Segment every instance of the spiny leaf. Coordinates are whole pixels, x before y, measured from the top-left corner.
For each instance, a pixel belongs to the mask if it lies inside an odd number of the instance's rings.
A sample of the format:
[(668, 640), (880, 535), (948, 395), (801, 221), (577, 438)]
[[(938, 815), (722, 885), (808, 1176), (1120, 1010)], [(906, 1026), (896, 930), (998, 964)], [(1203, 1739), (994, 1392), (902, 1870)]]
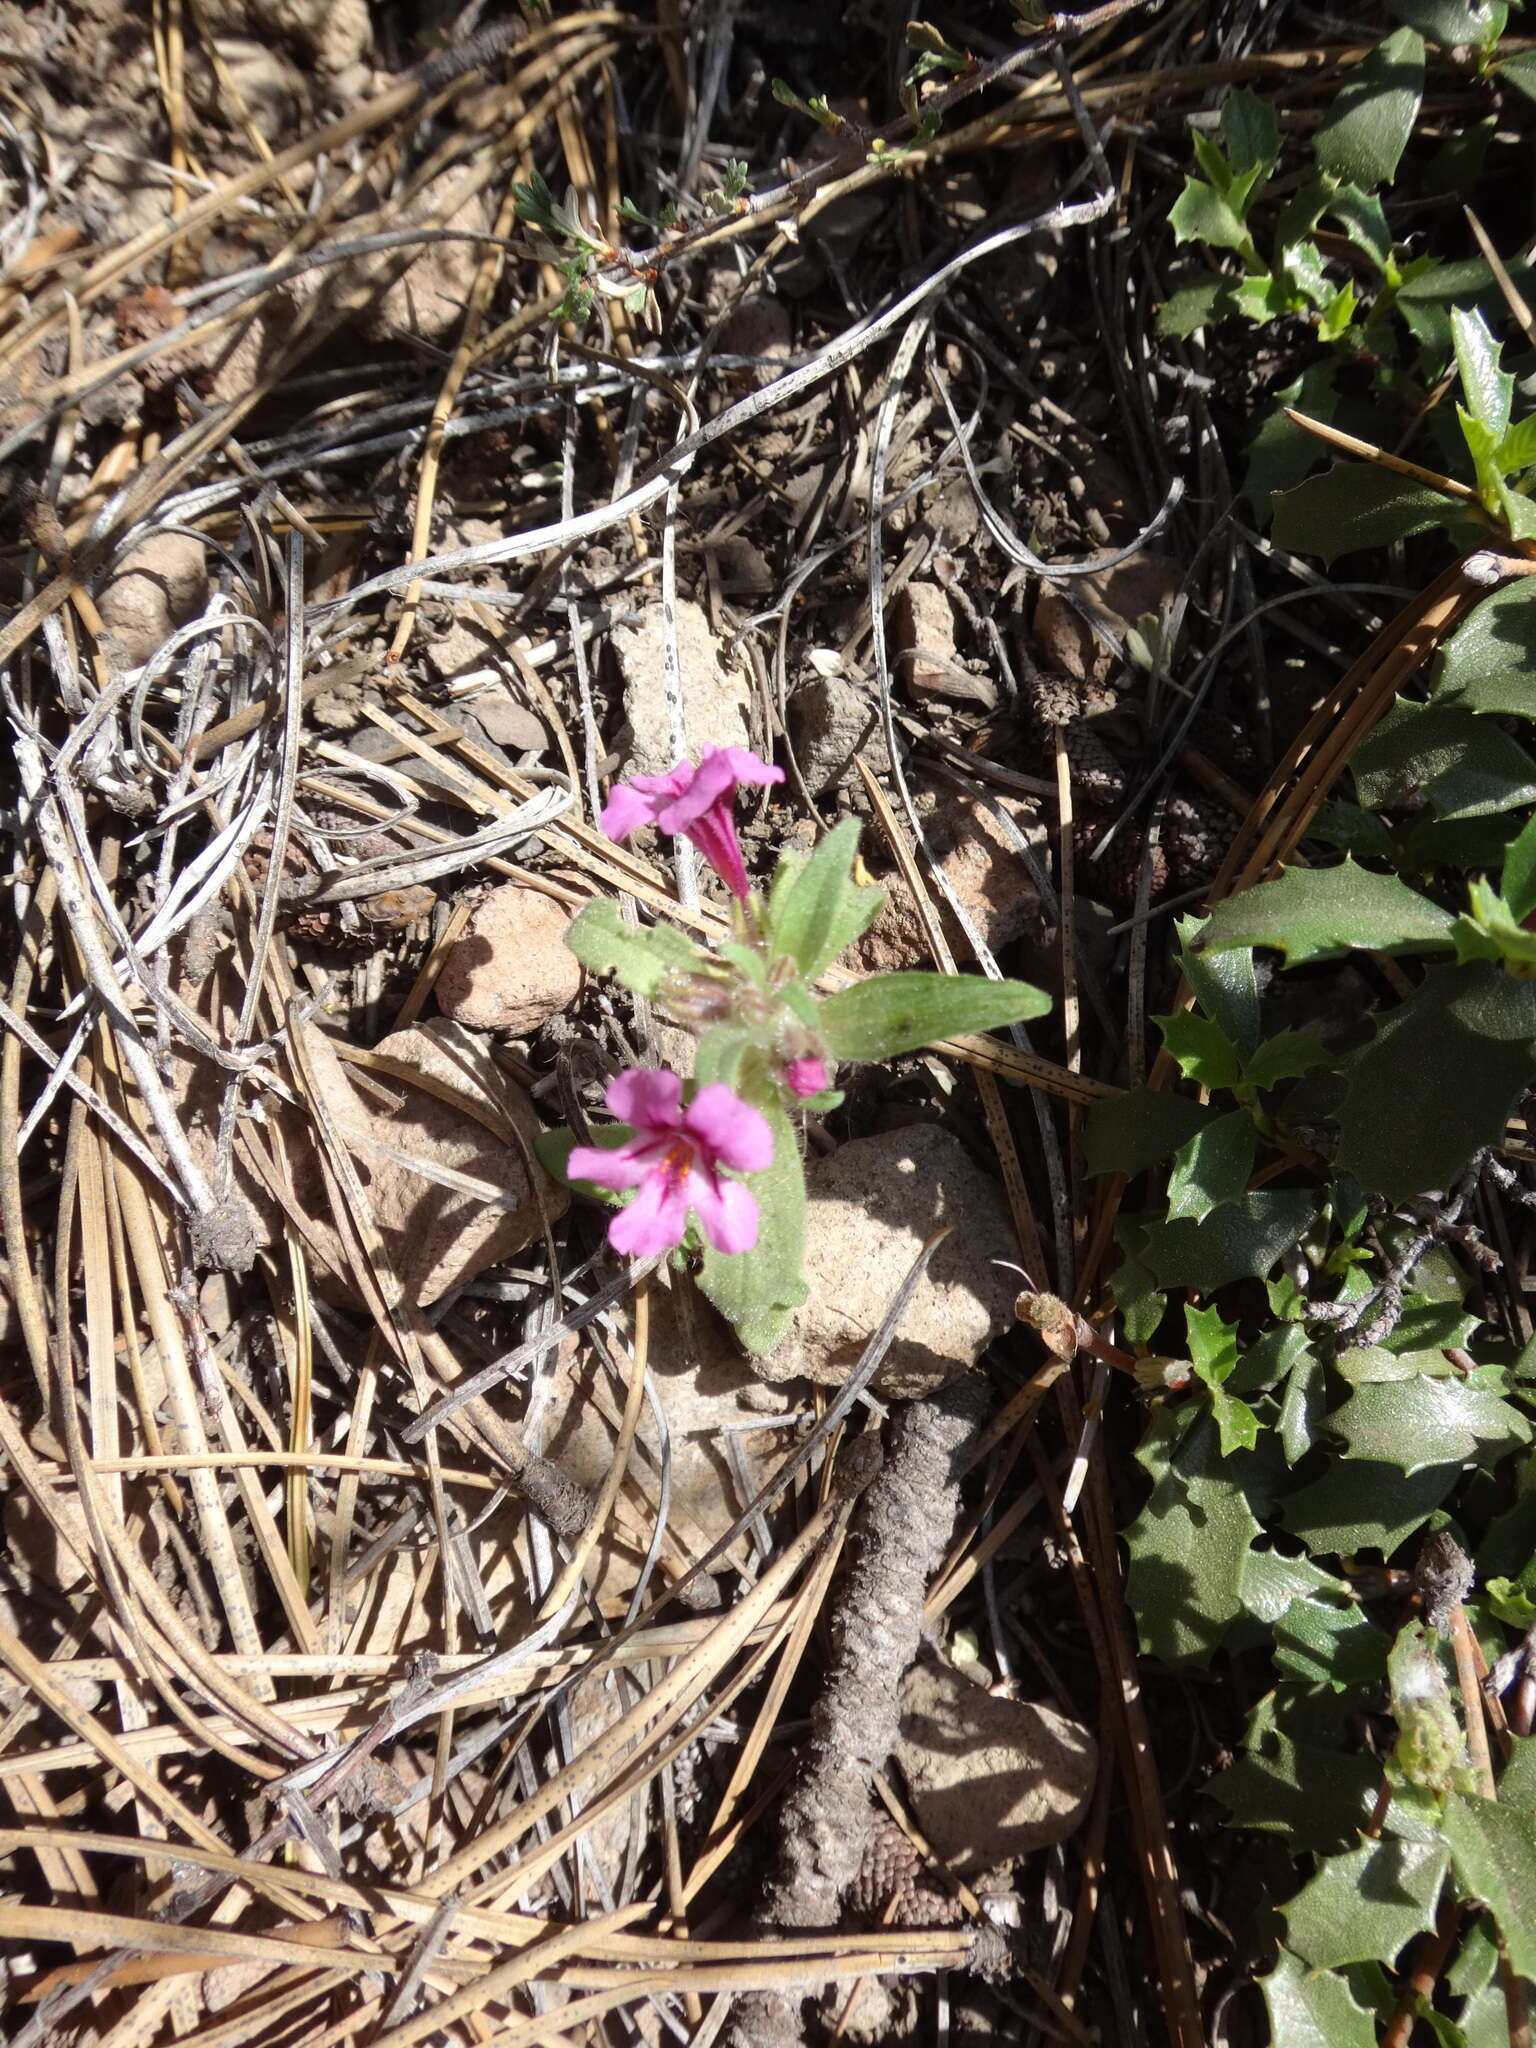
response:
[(1272, 534), (1277, 544), (1301, 554), (1318, 556), (1327, 567), (1347, 553), (1377, 548), (1438, 526), (1451, 531), (1483, 523), (1478, 512), (1438, 491), (1372, 463), (1352, 461), (1333, 464), (1329, 469), (1273, 496)]
[(1388, 1556), (1435, 1511), (1461, 1476), (1460, 1464), (1443, 1463), (1408, 1474), (1392, 1466), (1360, 1460), (1337, 1460), (1316, 1480), (1283, 1501), (1280, 1514), (1285, 1527), (1302, 1540), (1313, 1555), (1346, 1554), (1369, 1548)]
[(1278, 947), (1291, 966), (1339, 956), (1356, 947), (1389, 952), (1449, 951), (1454, 917), (1392, 876), (1380, 876), (1348, 860), (1332, 869), (1286, 870), (1278, 879), (1260, 884), (1216, 906), (1197, 942), (1204, 952), (1259, 945)]
[(1130, 1563), (1127, 1591), (1147, 1653), (1173, 1661), (1207, 1662), (1243, 1608), (1242, 1587), (1246, 1563), (1260, 1526), (1244, 1493), (1224, 1469), (1215, 1422), (1202, 1414), (1180, 1439), (1183, 1421), (1164, 1410), (1153, 1422), (1138, 1456), (1155, 1477), (1153, 1492), (1126, 1534)]
[(1493, 721), (1479, 717), (1469, 708), (1436, 703), (1424, 705), (1399, 698), (1357, 748), (1352, 763), (1357, 793), (1364, 806), (1377, 811), (1398, 806), (1422, 795), (1440, 818), (1453, 819), (1494, 815), (1536, 802), (1536, 762)]
[(1448, 1188), (1479, 1147), (1499, 1144), (1514, 1105), (1536, 1071), (1536, 984), (1515, 980), (1488, 962), (1435, 969), (1409, 998), (1377, 1020), (1375, 1037), (1346, 1062), (1348, 1084), (1338, 1117), (1340, 1136), (1338, 1163), (1368, 1190), (1398, 1201), (1433, 1188)]
[(1497, 1920), (1516, 1973), (1527, 1978), (1536, 1975), (1536, 1816), (1510, 1805), (1474, 1797), (1448, 1799), (1444, 1817), (1444, 1831), (1458, 1880), (1464, 1892), (1483, 1901)]
[(1404, 28), (1384, 40), (1350, 75), (1318, 131), (1313, 143), (1319, 168), (1343, 180), (1370, 186), (1392, 182), (1413, 129), (1423, 91), (1424, 40), (1415, 30)]
[(1153, 1017), (1162, 1035), (1165, 1048), (1188, 1078), (1207, 1088), (1232, 1089), (1241, 1077), (1241, 1060), (1235, 1047), (1216, 1021), (1191, 1010)]
[(1187, 1217), (1198, 1223), (1216, 1208), (1239, 1198), (1253, 1170), (1258, 1134), (1248, 1112), (1240, 1108), (1213, 1120), (1181, 1145), (1176, 1155), (1168, 1186), (1168, 1217)]
[(1435, 687), (1435, 701), (1446, 699), (1478, 712), (1517, 715), (1536, 719), (1536, 581), (1521, 576), (1485, 598), (1446, 641), (1439, 658)]
[(1363, 1383), (1330, 1419), (1328, 1426), (1344, 1440), (1351, 1456), (1384, 1462), (1411, 1474), (1449, 1459), (1487, 1462), (1530, 1441), (1531, 1426), (1517, 1410), (1493, 1393), (1476, 1389), (1457, 1379), (1420, 1377)]
[(1308, 1189), (1264, 1189), (1246, 1194), (1214, 1211), (1199, 1224), (1183, 1219), (1142, 1225), (1137, 1254), (1161, 1288), (1192, 1286), (1208, 1291), (1240, 1278), (1263, 1278), (1304, 1233), (1316, 1215), (1317, 1201)]
[(1090, 1106), (1084, 1121), (1084, 1149), (1086, 1169), (1090, 1177), (1117, 1171), (1131, 1176), (1173, 1155), (1191, 1136), (1216, 1119), (1217, 1111), (1184, 1095), (1141, 1087), (1100, 1099)]
[(1283, 1909), (1287, 1924), (1287, 1946), (1314, 1971), (1332, 1970), (1353, 1962), (1392, 1962), (1409, 1939), (1432, 1925), (1450, 1853), (1445, 1847), (1388, 1840), (1374, 1842), (1325, 1862), (1315, 1878)]

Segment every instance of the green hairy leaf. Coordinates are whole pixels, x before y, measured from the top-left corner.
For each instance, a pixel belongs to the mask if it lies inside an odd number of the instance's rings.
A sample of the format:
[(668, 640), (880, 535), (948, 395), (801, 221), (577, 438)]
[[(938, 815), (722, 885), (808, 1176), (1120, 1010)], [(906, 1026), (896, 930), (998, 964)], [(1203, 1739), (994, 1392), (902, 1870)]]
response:
[(617, 903), (605, 899), (588, 904), (570, 924), (565, 942), (583, 966), (593, 973), (614, 973), (632, 992), (647, 997), (655, 995), (667, 975), (677, 973), (717, 973), (709, 956), (672, 925), (634, 926), (625, 923)]
[(733, 1324), (744, 1347), (755, 1355), (768, 1355), (785, 1337), (795, 1311), (808, 1297), (804, 1277), (807, 1195), (797, 1133), (771, 1090), (752, 1090), (750, 1098), (768, 1119), (774, 1138), (774, 1158), (767, 1170), (747, 1176), (747, 1182), (759, 1205), (759, 1236), (753, 1251), (726, 1256), (709, 1247), (705, 1252), (697, 1282), (709, 1301)]
[(1050, 1007), (1047, 995), (1023, 982), (912, 971), (871, 977), (829, 997), (819, 1005), (819, 1028), (834, 1058), (875, 1062), (916, 1049), (958, 1033), (978, 1031), (1038, 1017)]
[(1210, 953), (1232, 947), (1264, 945), (1280, 948), (1290, 966), (1338, 957), (1357, 947), (1388, 952), (1450, 951), (1453, 916), (1393, 877), (1377, 875), (1348, 860), (1332, 869), (1292, 870), (1218, 904), (1199, 937), (1199, 948)]
[(770, 891), (767, 912), (767, 933), (770, 953), (791, 958), (807, 981), (817, 980), (845, 948), (857, 940), (878, 915), (886, 897), (880, 889), (855, 883), (851, 874), (861, 832), (857, 819), (847, 818), (826, 835), (808, 860), (789, 853), (782, 857)]

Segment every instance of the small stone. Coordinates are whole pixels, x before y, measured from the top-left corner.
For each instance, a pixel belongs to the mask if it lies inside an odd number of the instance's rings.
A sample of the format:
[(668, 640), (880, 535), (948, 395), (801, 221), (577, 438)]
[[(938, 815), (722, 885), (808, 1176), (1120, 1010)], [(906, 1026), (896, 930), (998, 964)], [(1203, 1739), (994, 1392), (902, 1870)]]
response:
[[(293, 64), (279, 52), (247, 37), (215, 36), (214, 47), (257, 132), (270, 144), (294, 132), (307, 109), (307, 90), (303, 76)], [(200, 51), (190, 52), (187, 68), (190, 96), (200, 112), (210, 117), (225, 110), (229, 99), (223, 81)]]
[(466, 934), (452, 946), (439, 974), (435, 992), (440, 1011), (468, 1029), (527, 1036), (576, 998), (581, 986), (581, 967), (565, 943), (571, 915), (566, 907), (540, 891), (515, 883), (495, 888), (477, 907)]
[(321, 71), (334, 74), (359, 61), (371, 46), (372, 32), (368, 0), (247, 0), (246, 11), (252, 23), (272, 36), (289, 40), (310, 54)]
[(789, 706), (797, 758), (812, 796), (826, 794), (849, 778), (849, 793), (856, 808), (866, 803), (852, 758), (857, 752), (877, 776), (889, 773), (890, 761), (881, 722), (879, 704), (873, 690), (862, 688), (841, 673), (817, 673), (796, 691)]
[(531, 752), (542, 753), (550, 742), (544, 723), (530, 708), (519, 702), (506, 686), (492, 686), (455, 705), (455, 712), (468, 711), (492, 743), (513, 753)]
[[(1120, 642), (1127, 628), (1149, 613), (1163, 619), (1184, 578), (1181, 565), (1171, 557), (1146, 551), (1114, 568), (1073, 580), (1073, 597)], [(1061, 670), (1078, 681), (1102, 685), (1117, 667), (1116, 655), (1057, 586), (1046, 586), (1037, 601), (1033, 629), (1044, 668)]]
[(494, 649), (488, 634), (482, 629), (463, 621), (455, 620), (441, 637), (429, 643), (426, 648), (427, 664), (441, 681), (451, 681), (495, 668)]
[(871, 1384), (884, 1398), (917, 1399), (971, 1368), (994, 1335), (1012, 1323), (1015, 1281), (993, 1261), (1017, 1259), (1017, 1241), (1003, 1195), (950, 1133), (933, 1126), (912, 1126), (849, 1142), (808, 1166), (809, 1213), (806, 1273), (810, 1299), (796, 1313), (787, 1338), (775, 1353), (752, 1360), (755, 1371), (773, 1383), (802, 1376), (825, 1386), (845, 1383), (928, 1237), (945, 1223), (957, 1226), (934, 1255), (903, 1316), (900, 1333)]
[(105, 584), (98, 598), (98, 608), (120, 663), (125, 668), (140, 667), (152, 657), (177, 626), (200, 614), (209, 597), (205, 544), (194, 536), (175, 531), (154, 534), (137, 544), (124, 556)]
[(972, 674), (963, 664), (956, 645), (953, 605), (945, 590), (935, 583), (910, 580), (897, 597), (894, 622), (898, 672), (911, 695), (921, 700), (938, 697), (976, 702), (989, 709), (997, 707), (999, 696), (995, 683), (986, 675)]
[[(373, 1217), (407, 1301), (422, 1307), (523, 1249), (568, 1208), (569, 1195), (534, 1162), (531, 1149), (542, 1128), (527, 1096), (492, 1062), (484, 1044), (446, 1019), (436, 1019), (380, 1040), (376, 1053), (474, 1103), (490, 1098), (522, 1135), (522, 1144), (500, 1134), (455, 1102), (389, 1074), (349, 1072), (344, 1095), (326, 1086), (331, 1114), (342, 1128)], [(332, 1202), (312, 1144), (294, 1134), (287, 1144), (296, 1198), (319, 1245), (334, 1243), (337, 1273), (347, 1270), (329, 1211)], [(429, 1176), (436, 1168), (495, 1189), (497, 1200)]]
[[(930, 837), (946, 880), (976, 926), (985, 945), (995, 954), (1022, 937), (1043, 937), (1046, 925), (1044, 908), (1023, 856), (989, 804), (962, 798), (944, 803), (930, 828)], [(1021, 833), (1045, 853), (1047, 835), (1025, 806), (1004, 805)], [(941, 916), (953, 943), (969, 958), (973, 950), (946, 903), (940, 903)]]
[[(696, 759), (706, 747), (749, 747), (749, 680), (743, 667), (722, 665), (720, 649), (703, 609), (691, 600), (679, 599), (675, 605), (681, 690), (688, 754)], [(660, 605), (649, 608), (639, 620), (615, 626), (610, 636), (623, 681), (624, 707), (630, 730), (628, 771), (655, 775), (669, 771), (678, 761), (667, 694), (664, 625)]]
[(948, 1870), (972, 1884), (1039, 1849), (1067, 1839), (1081, 1823), (1094, 1789), (1098, 1752), (1090, 1730), (1048, 1706), (1000, 1698), (969, 1682), (952, 1668), (923, 1661), (912, 1668), (903, 1683), (901, 1730), (895, 1750), (910, 1789), (918, 1826)]
[[(490, 222), (483, 193), (474, 189), (457, 198), (458, 188), (467, 182), (467, 174), (443, 175), (393, 224), (444, 232), (454, 238), (427, 242), (405, 271), (388, 286), (368, 316), (367, 329), (374, 338), (385, 341), (402, 333), (438, 343), (457, 331), (477, 275)], [(369, 261), (375, 270), (390, 275), (399, 255), (394, 252)]]

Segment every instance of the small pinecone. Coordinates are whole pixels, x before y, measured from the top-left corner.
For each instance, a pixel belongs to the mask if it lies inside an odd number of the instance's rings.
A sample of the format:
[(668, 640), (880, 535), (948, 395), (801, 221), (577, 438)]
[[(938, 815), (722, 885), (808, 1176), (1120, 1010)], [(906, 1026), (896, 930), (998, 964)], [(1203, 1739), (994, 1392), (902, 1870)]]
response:
[(858, 1873), (848, 1891), (845, 1902), (850, 1913), (870, 1926), (939, 1927), (958, 1924), (965, 1916), (959, 1900), (927, 1881), (919, 1854), (897, 1824), (884, 1816), (874, 1819)]
[(1085, 802), (1104, 807), (1110, 807), (1125, 796), (1128, 780), (1123, 766), (1104, 742), (1084, 720), (1068, 721), (1064, 730), (1065, 751), (1071, 767), (1074, 789)]
[(1164, 811), (1161, 840), (1167, 854), (1168, 870), (1174, 884), (1180, 890), (1198, 888), (1213, 879), (1236, 834), (1237, 824), (1231, 813), (1217, 800), (1200, 797), (1179, 796), (1171, 798)]
[[(1145, 833), (1139, 830), (1121, 831), (1101, 859), (1093, 859), (1093, 851), (1104, 831), (1101, 820), (1079, 819), (1074, 828), (1077, 888), (1114, 909), (1129, 911), (1135, 907), (1142, 862)], [(1153, 850), (1150, 901), (1155, 903), (1168, 889), (1171, 862), (1161, 841)]]
[(1036, 673), (1025, 685), (1025, 701), (1037, 729), (1047, 733), (1054, 726), (1067, 725), (1080, 718), (1084, 708), (1082, 686), (1069, 676), (1049, 673)]

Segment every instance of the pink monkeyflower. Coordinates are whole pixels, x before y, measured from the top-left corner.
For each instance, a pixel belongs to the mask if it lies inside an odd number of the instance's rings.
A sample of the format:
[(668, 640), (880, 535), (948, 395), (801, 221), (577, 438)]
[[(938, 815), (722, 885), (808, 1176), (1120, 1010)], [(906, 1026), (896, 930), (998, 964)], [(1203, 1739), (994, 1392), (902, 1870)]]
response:
[(634, 1127), (635, 1136), (617, 1148), (575, 1147), (566, 1162), (569, 1176), (616, 1190), (638, 1189), (633, 1201), (614, 1216), (607, 1234), (616, 1251), (647, 1258), (682, 1244), (692, 1210), (708, 1242), (721, 1253), (749, 1252), (758, 1241), (758, 1201), (740, 1182), (723, 1176), (722, 1166), (738, 1172), (761, 1171), (771, 1164), (775, 1142), (765, 1117), (722, 1083), (709, 1083), (684, 1107), (681, 1079), (665, 1070), (630, 1069), (617, 1076), (606, 1091), (606, 1106), (616, 1118)]
[(654, 824), (665, 834), (688, 837), (736, 896), (745, 901), (750, 889), (732, 812), (735, 793), (742, 785), (767, 786), (784, 781), (784, 772), (744, 748), (706, 748), (697, 766), (683, 760), (664, 776), (636, 776), (614, 788), (600, 820), (602, 829), (615, 842), (626, 838), (643, 824)]
[(788, 1061), (782, 1069), (782, 1080), (797, 1099), (804, 1100), (824, 1092), (831, 1084), (826, 1064), (818, 1057), (807, 1054)]

